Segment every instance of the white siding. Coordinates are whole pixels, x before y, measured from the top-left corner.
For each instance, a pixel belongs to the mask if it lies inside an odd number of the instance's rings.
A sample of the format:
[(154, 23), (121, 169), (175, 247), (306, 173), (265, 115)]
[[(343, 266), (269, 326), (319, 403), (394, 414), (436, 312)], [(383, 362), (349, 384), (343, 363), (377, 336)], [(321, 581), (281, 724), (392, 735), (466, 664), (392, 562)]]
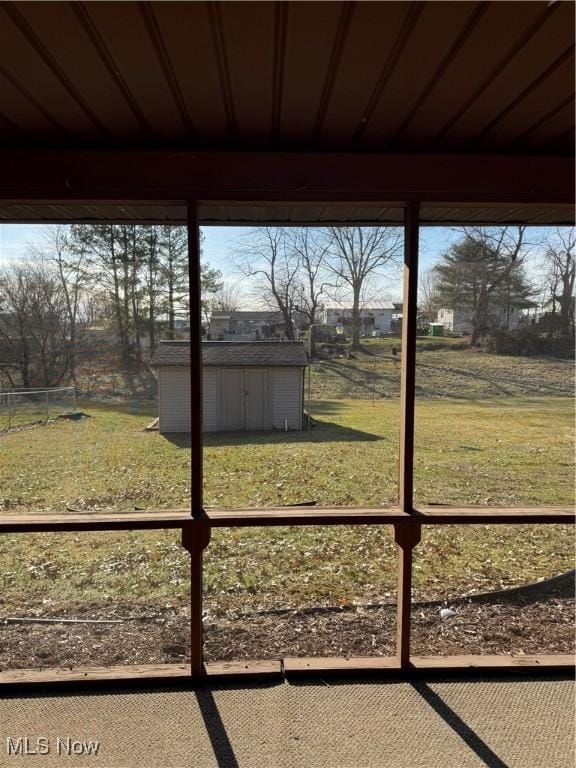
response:
[[(380, 309), (360, 308), (360, 316), (361, 320), (373, 318), (374, 322), (374, 328), (386, 333), (390, 332), (393, 315), (399, 312), (394, 309)], [(324, 310), (321, 316), (323, 323), (332, 326), (336, 326), (340, 318), (345, 318), (351, 320), (353, 316), (352, 309), (345, 308), (341, 309), (328, 308)]]
[(452, 332), (454, 331), (454, 312), (452, 309), (444, 308), (439, 308), (437, 315), (437, 322), (443, 325), (447, 329)]
[(210, 366), (203, 367), (203, 430), (207, 432), (217, 431), (218, 427), (217, 420), (217, 368)]
[(178, 432), (190, 432), (190, 369), (185, 366), (160, 366), (158, 370), (159, 416), (159, 428), (161, 433)]
[(394, 313), (394, 310), (386, 310), (377, 313), (375, 319), (375, 328), (379, 330), (384, 333), (389, 333), (391, 328), (392, 317)]
[[(158, 377), (160, 432), (164, 433), (175, 432), (190, 432), (191, 419), (190, 402), (190, 368), (183, 366), (160, 366), (158, 370)], [(203, 431), (217, 431), (216, 414), (216, 372), (214, 368), (206, 367), (203, 371)]]
[(456, 334), (471, 333), (472, 329), (472, 325), (470, 321), (470, 313), (463, 310), (446, 308), (438, 309), (437, 322), (442, 324), (449, 331)]
[(272, 411), (274, 428), (284, 430), (286, 418), (288, 421), (288, 428), (294, 430), (302, 430), (302, 369), (295, 367), (274, 367), (272, 371)]
[[(158, 378), (160, 433), (179, 432), (190, 432), (191, 417), (190, 400), (190, 368), (183, 366), (159, 366)], [(298, 367), (270, 367), (268, 380), (271, 388), (272, 422), (274, 428), (284, 430), (286, 418), (290, 430), (302, 430), (302, 369)], [(208, 432), (218, 430), (218, 367), (206, 366), (203, 370), (203, 429)]]

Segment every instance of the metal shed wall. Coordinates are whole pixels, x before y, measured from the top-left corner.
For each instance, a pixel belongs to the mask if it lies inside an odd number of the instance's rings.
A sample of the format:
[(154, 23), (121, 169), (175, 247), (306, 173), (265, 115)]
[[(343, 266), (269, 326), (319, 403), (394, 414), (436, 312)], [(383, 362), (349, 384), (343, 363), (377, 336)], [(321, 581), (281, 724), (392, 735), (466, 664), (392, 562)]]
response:
[(291, 367), (272, 368), (272, 401), (273, 427), (277, 429), (285, 429), (285, 419), (288, 425), (288, 429), (297, 430), (302, 430), (302, 397), (303, 377), (301, 368)]
[[(177, 366), (163, 365), (158, 367), (158, 411), (161, 433), (190, 432), (190, 368), (186, 366)], [(289, 430), (302, 430), (302, 411), (303, 383), (302, 368), (290, 366), (269, 367), (269, 379), (271, 390), (272, 416), (273, 428), (283, 430), (287, 424)], [(220, 394), (218, 390), (219, 372), (222, 368), (215, 366), (203, 366), (203, 428), (205, 432), (219, 431), (218, 405)]]
[(163, 366), (158, 368), (158, 411), (160, 432), (164, 433), (175, 432), (189, 432), (191, 421), (190, 398), (190, 369), (182, 366)]

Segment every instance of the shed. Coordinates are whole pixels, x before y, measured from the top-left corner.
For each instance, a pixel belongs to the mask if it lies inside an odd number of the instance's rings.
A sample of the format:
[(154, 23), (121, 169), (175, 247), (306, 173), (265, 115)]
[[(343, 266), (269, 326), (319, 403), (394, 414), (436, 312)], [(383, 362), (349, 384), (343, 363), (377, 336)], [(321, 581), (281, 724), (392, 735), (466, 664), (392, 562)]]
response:
[[(271, 342), (267, 341), (245, 342), (209, 341), (202, 343), (203, 375), (203, 427), (205, 432), (224, 431), (263, 431), (275, 429), (301, 430), (303, 422), (303, 383), (307, 357), (303, 344), (299, 342)], [(159, 428), (161, 433), (190, 432), (190, 353), (188, 341), (161, 341), (153, 358), (153, 364), (158, 373), (158, 398)]]

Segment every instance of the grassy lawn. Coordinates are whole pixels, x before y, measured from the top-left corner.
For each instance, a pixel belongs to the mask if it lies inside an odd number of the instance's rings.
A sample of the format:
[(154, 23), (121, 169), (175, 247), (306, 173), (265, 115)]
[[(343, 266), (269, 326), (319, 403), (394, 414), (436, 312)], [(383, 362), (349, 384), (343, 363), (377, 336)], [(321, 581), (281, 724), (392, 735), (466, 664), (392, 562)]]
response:
[[(207, 506), (242, 506), (290, 504), (313, 500), (320, 504), (381, 506), (397, 502), (397, 479), (399, 400), (335, 400), (313, 402), (312, 408), (317, 424), (312, 430), (298, 433), (207, 435), (205, 455), (205, 497)], [(86, 410), (92, 417), (81, 422), (56, 422), (34, 429), (6, 434), (0, 438), (0, 464), (2, 475), (0, 508), (5, 511), (59, 511), (85, 509), (186, 506), (189, 502), (190, 444), (185, 436), (166, 437), (141, 431), (150, 420), (150, 414), (137, 409), (91, 405)], [(419, 503), (441, 503), (527, 505), (570, 503), (572, 496), (572, 401), (568, 398), (541, 397), (522, 400), (515, 398), (479, 402), (420, 400), (416, 416), (416, 495)]]
[[(416, 390), (418, 397), (440, 399), (451, 398), (476, 401), (504, 397), (572, 396), (574, 391), (574, 367), (570, 361), (541, 358), (527, 358), (493, 355), (471, 350), (463, 339), (419, 338), (417, 344)], [(312, 367), (312, 390), (316, 398), (397, 398), (400, 390), (400, 357), (392, 354), (393, 347), (399, 347), (399, 339), (370, 339), (363, 341), (363, 352), (356, 353), (353, 359), (326, 360)]]
[[(524, 396), (420, 398), (417, 408), (416, 494), (419, 502), (509, 505), (569, 504), (573, 501), (572, 398), (533, 392), (530, 378)], [(166, 437), (141, 431), (154, 414), (151, 405), (83, 404), (90, 418), (80, 422), (60, 422), (0, 436), (1, 509), (12, 512), (115, 508), (187, 506), (189, 499), (189, 443), (181, 436)], [(207, 435), (205, 457), (205, 498), (210, 506), (287, 504), (313, 500), (320, 504), (379, 506), (396, 502), (399, 402), (395, 397), (368, 399), (318, 399), (311, 404), (317, 426), (308, 432), (258, 435)], [(388, 528), (341, 528), (322, 529), (251, 529), (215, 531), (206, 556), (206, 591), (210, 610), (387, 600), (393, 595), (396, 575), (393, 543)], [(3, 581), (4, 610), (22, 611), (24, 606), (46, 606), (48, 612), (90, 600), (103, 606), (119, 596), (128, 601), (162, 601), (175, 606), (186, 602), (188, 563), (175, 532), (6, 536), (0, 540), (0, 571)], [(415, 560), (415, 590), (421, 598), (520, 584), (567, 570), (573, 563), (573, 536), (562, 526), (525, 528), (476, 526), (427, 530)], [(450, 368), (467, 367), (467, 353), (442, 350), (426, 358), (442, 368), (444, 355), (454, 355)], [(553, 385), (562, 388), (566, 365)], [(370, 363), (356, 360), (348, 362), (369, 369)]]

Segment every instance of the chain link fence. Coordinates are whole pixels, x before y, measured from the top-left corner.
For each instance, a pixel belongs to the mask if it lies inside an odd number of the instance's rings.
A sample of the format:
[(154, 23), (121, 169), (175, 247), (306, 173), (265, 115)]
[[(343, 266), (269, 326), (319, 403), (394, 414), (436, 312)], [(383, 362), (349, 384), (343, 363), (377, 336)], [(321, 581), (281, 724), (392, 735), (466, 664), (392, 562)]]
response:
[(45, 423), (62, 415), (76, 411), (76, 389), (72, 386), (67, 387), (49, 388), (22, 388), (11, 390), (0, 390), (0, 432), (31, 424)]

